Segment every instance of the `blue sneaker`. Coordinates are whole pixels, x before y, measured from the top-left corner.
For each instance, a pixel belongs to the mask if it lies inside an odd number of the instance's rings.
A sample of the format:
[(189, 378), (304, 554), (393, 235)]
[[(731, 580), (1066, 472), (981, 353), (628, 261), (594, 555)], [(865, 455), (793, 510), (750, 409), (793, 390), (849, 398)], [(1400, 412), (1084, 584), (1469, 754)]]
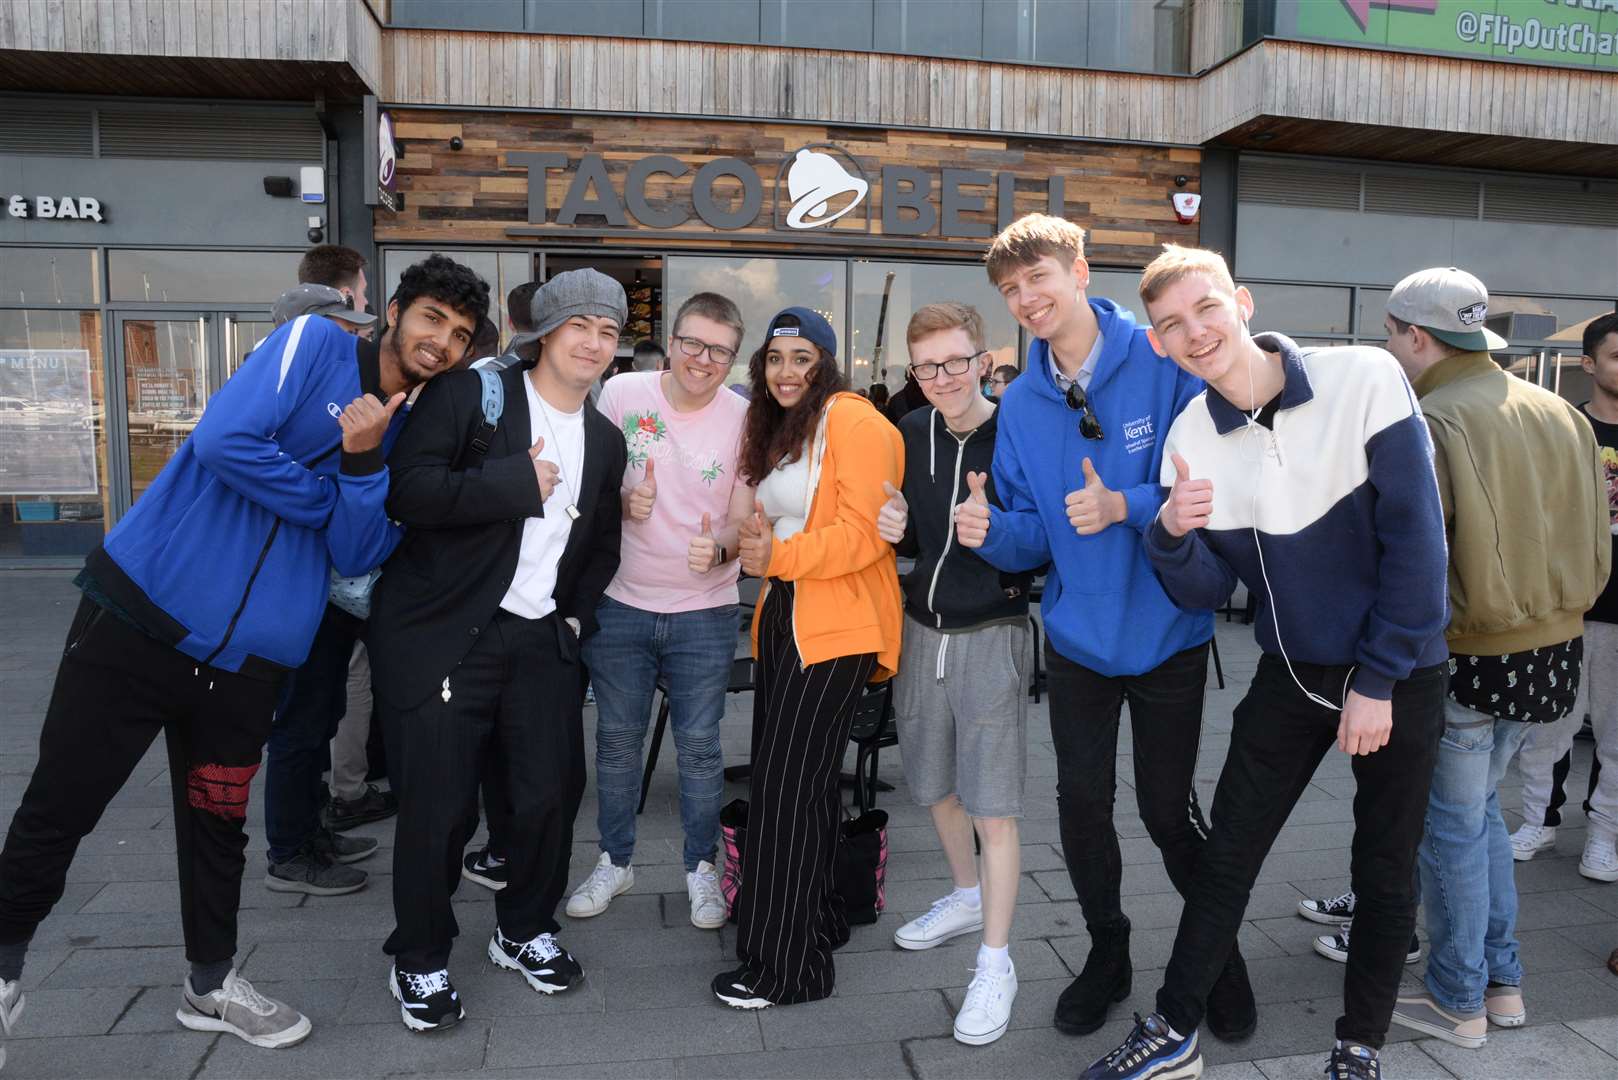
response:
[(1195, 1032), (1182, 1038), (1176, 1038), (1170, 1034), (1169, 1026), (1159, 1014), (1154, 1013), (1144, 1018), (1136, 1012), (1134, 1029), (1121, 1045), (1088, 1068), (1079, 1080), (1188, 1080), (1202, 1075), (1202, 1061)]

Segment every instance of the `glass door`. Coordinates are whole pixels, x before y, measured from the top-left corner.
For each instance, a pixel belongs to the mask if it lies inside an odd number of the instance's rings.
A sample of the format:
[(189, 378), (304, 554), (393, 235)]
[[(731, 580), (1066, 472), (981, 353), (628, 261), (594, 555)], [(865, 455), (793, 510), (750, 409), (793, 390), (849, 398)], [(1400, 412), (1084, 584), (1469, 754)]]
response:
[(222, 345), (223, 378), (228, 380), (254, 348), (276, 328), (275, 323), (261, 314), (233, 313), (226, 313), (222, 318)]
[(115, 340), (124, 377), (126, 430), (131, 503), (140, 497), (195, 426), (218, 380), (212, 366), (218, 351), (211, 339), (214, 317), (207, 313), (165, 312), (159, 313), (118, 313)]

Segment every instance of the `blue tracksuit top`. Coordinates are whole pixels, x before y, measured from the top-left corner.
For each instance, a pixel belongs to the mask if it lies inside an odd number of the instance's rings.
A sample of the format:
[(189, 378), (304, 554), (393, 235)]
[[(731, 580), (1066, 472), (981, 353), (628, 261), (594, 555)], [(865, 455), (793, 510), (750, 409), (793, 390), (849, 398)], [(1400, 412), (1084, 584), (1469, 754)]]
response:
[[(1165, 592), (1146, 557), (1142, 534), (1155, 518), (1164, 496), (1158, 484), (1165, 436), (1175, 417), (1204, 385), (1155, 352), (1131, 314), (1109, 300), (1088, 300), (1099, 322), (1103, 345), (1086, 394), (1105, 434), (1102, 440), (1087, 440), (1080, 434), (1080, 415), (1068, 407), (1050, 372), (1048, 342), (1036, 338), (1029, 348), (1025, 372), (1004, 392), (992, 473), (1005, 508), (991, 507), (991, 524), (980, 556), (1003, 571), (1020, 572), (1050, 564), (1041, 608), (1046, 635), (1058, 653), (1106, 677), (1134, 675), (1152, 670), (1173, 654), (1210, 640), (1213, 616), (1206, 610), (1181, 610)], [(1085, 485), (1082, 462), (1088, 456), (1106, 486), (1125, 495), (1128, 518), (1092, 536), (1079, 536), (1067, 519), (1065, 497)]]
[(187, 655), (225, 670), (268, 677), (304, 662), (326, 604), (331, 569), (346, 577), (368, 572), (390, 555), (401, 534), (384, 513), (388, 477), (382, 460), (406, 415), (397, 411), (381, 448), (366, 454), (341, 454), (340, 412), (363, 391), (359, 350), (366, 349), (373, 364), (376, 346), (361, 342), (321, 316), (303, 316), (274, 330), (211, 399), (194, 430), (145, 492), (87, 561), (87, 568), (107, 597), (147, 629)]

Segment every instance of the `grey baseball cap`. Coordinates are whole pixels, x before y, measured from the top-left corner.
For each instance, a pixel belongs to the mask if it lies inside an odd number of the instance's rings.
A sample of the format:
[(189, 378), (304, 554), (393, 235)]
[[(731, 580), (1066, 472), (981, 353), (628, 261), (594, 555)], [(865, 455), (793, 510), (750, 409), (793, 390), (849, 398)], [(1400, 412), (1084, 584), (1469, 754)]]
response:
[(1428, 268), (1407, 276), (1394, 287), (1386, 304), (1386, 312), (1404, 322), (1425, 329), (1438, 339), (1457, 348), (1473, 351), (1483, 351), (1506, 348), (1507, 342), (1484, 325), (1490, 303), (1487, 289), (1477, 277), (1457, 268)]
[(354, 326), (370, 326), (378, 320), (376, 315), (353, 309), (351, 298), (334, 287), (306, 282), (288, 290), (276, 300), (272, 310), (273, 321), (278, 326), (306, 314), (319, 315), (337, 319)]
[(591, 268), (582, 268), (558, 273), (535, 292), (531, 302), (531, 314), (535, 330), (514, 336), (508, 344), (508, 350), (532, 343), (550, 332), (570, 317), (582, 315), (612, 318), (621, 329), (627, 320), (628, 312), (627, 298), (622, 285), (611, 277)]

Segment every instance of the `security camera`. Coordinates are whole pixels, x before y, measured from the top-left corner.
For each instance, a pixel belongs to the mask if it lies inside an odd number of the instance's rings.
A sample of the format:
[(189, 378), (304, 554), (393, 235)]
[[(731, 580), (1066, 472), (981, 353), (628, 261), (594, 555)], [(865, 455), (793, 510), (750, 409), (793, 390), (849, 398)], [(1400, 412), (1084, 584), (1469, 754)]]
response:
[(449, 145), (452, 151), (460, 151), (463, 147), (464, 143), (460, 136), (452, 136), (449, 141)]

